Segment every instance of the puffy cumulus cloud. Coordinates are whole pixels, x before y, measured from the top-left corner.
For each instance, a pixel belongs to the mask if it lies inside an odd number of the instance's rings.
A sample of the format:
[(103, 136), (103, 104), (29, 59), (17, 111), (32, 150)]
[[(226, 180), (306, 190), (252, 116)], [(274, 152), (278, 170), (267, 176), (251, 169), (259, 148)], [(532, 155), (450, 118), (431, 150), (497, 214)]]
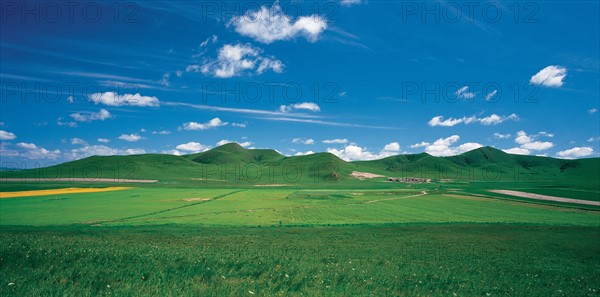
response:
[(584, 157), (591, 156), (594, 152), (593, 148), (589, 147), (576, 147), (562, 151), (557, 152), (556, 155), (557, 156), (561, 158), (570, 159), (579, 158)]
[(123, 134), (118, 137), (118, 139), (119, 139), (130, 142), (135, 142), (141, 140), (142, 138), (143, 137), (136, 133), (132, 133), (134, 134)]
[(33, 143), (27, 143), (22, 142), (15, 144), (18, 149), (16, 152), (15, 150), (16, 156), (26, 157), (25, 158), (38, 160), (41, 159), (48, 159), (55, 160), (61, 156), (61, 151), (57, 149), (52, 151), (46, 149), (42, 147), (40, 147)]
[(531, 153), (529, 150), (517, 147), (513, 148), (502, 150), (505, 152), (511, 154), (525, 155), (529, 155)]
[(323, 140), (322, 143), (327, 144), (345, 144), (349, 142), (348, 139), (329, 139), (327, 140)]
[[(230, 123), (226, 122), (223, 122), (220, 118), (214, 118), (204, 123), (192, 122), (188, 122), (183, 124), (182, 128), (185, 130), (206, 130), (229, 125)], [(232, 125), (236, 126), (235, 124), (232, 124)], [(237, 125), (239, 127), (241, 126)]]
[(296, 110), (306, 110), (314, 112), (318, 112), (321, 110), (319, 105), (315, 103), (311, 102), (305, 102), (301, 103), (286, 105), (281, 105), (279, 109), (279, 111), (285, 113), (290, 112)]
[(417, 148), (429, 146), (431, 144), (428, 142), (421, 142), (419, 143), (415, 143), (417, 144), (410, 145), (410, 148)]
[(278, 73), (282, 73), (285, 67), (281, 61), (273, 57), (266, 57), (262, 56), (263, 50), (248, 44), (239, 44), (227, 44), (220, 48), (216, 59), (209, 59), (205, 61), (203, 65), (190, 65), (186, 67), (186, 72), (201, 72), (207, 75), (211, 75), (218, 78), (228, 78), (248, 73), (252, 71), (257, 74), (261, 74), (268, 70)]
[(331, 153), (342, 159), (347, 161), (364, 160), (372, 160), (377, 159), (377, 155), (370, 152), (365, 148), (360, 147), (356, 145), (349, 145), (344, 148), (340, 150), (333, 148), (327, 148), (327, 152)]
[(381, 149), (379, 153), (375, 153), (371, 152), (366, 148), (353, 144), (347, 145), (342, 149), (328, 148), (327, 152), (331, 153), (346, 161), (367, 160), (372, 160), (379, 159), (387, 157), (398, 154), (400, 149), (400, 145), (396, 142), (391, 142), (393, 143), (386, 144), (383, 149)]
[(524, 155), (528, 155), (532, 153), (532, 151), (543, 151), (551, 148), (555, 145), (551, 142), (547, 141), (542, 141), (536, 140), (540, 137), (552, 137), (555, 135), (543, 131), (533, 135), (529, 135), (524, 131), (520, 130), (522, 131), (518, 131), (515, 140), (515, 142), (521, 146), (513, 148), (502, 150), (507, 153)]
[(436, 156), (447, 156), (458, 155), (468, 151), (476, 149), (482, 147), (482, 145), (478, 143), (466, 143), (456, 146), (455, 145), (461, 137), (457, 135), (453, 135), (445, 138), (440, 138), (432, 143), (425, 147), (425, 152), (431, 155)]
[(458, 99), (471, 99), (475, 97), (476, 96), (476, 92), (469, 92), (469, 86), (463, 86), (456, 91), (455, 94)]
[(317, 41), (320, 36), (327, 28), (327, 22), (326, 18), (315, 14), (308, 16), (301, 16), (295, 19), (291, 16), (286, 15), (282, 10), (278, 2), (275, 2), (271, 8), (262, 5), (260, 9), (247, 11), (244, 15), (234, 17), (227, 23), (227, 27), (233, 26), (234, 30), (241, 35), (249, 37), (266, 44), (281, 40), (289, 40), (301, 36), (305, 37), (308, 41), (313, 42)]
[(385, 151), (393, 152), (397, 152), (400, 151), (400, 146), (398, 142), (391, 142), (393, 143), (386, 144), (383, 149)]
[(427, 124), (432, 127), (438, 126), (447, 127), (451, 127), (460, 124), (466, 124), (479, 123), (483, 125), (496, 125), (504, 122), (509, 120), (516, 121), (520, 118), (514, 113), (507, 116), (502, 116), (495, 114), (485, 117), (480, 117), (474, 116), (458, 118), (451, 118), (445, 119), (444, 116), (436, 116), (431, 119)]
[(548, 87), (561, 87), (565, 78), (567, 74), (567, 69), (563, 67), (556, 65), (552, 65), (544, 68), (537, 73), (531, 77), (530, 82), (531, 84), (540, 85)]
[(16, 138), (17, 138), (15, 134), (4, 130), (0, 130), (0, 140), (12, 140)]
[(597, 112), (597, 109), (596, 108), (592, 108), (587, 111), (589, 114), (593, 114)]
[(223, 139), (225, 140), (221, 140), (215, 145), (219, 146), (230, 143), (236, 143), (243, 147), (248, 147), (252, 145), (252, 142), (247, 141), (243, 142), (239, 142), (227, 140)]
[(95, 112), (83, 113), (78, 112), (76, 113), (70, 114), (70, 117), (74, 120), (80, 122), (102, 121), (103, 121), (112, 117), (110, 113), (110, 112), (105, 109), (100, 109), (98, 112), (94, 113)]
[(189, 142), (187, 143), (181, 144), (176, 146), (176, 150), (182, 151), (186, 151), (192, 153), (196, 153), (205, 151), (211, 148), (210, 147), (197, 142)]
[(291, 141), (294, 143), (299, 144), (311, 145), (315, 143), (313, 139), (312, 139), (295, 138)]
[(98, 138), (97, 141), (99, 142), (106, 143), (110, 142), (110, 140), (106, 138)]
[(304, 152), (297, 152), (293, 155), (296, 156), (302, 156), (314, 154), (315, 152), (311, 150)]
[[(133, 94), (128, 94), (120, 95), (115, 92), (105, 92), (103, 93), (95, 93), (88, 96), (89, 100), (97, 104), (103, 104), (109, 106), (128, 106), (151, 107), (155, 107), (159, 106), (159, 99), (154, 96), (143, 96), (139, 93)], [(167, 77), (167, 86), (168, 84), (168, 73), (166, 73)]]
[(121, 155), (125, 155), (144, 154), (147, 152), (143, 149), (139, 148), (129, 148), (121, 149), (113, 148), (103, 145), (87, 145), (82, 147), (70, 150), (70, 151), (65, 153), (65, 158), (70, 160), (74, 160), (83, 158), (91, 156), (104, 156)]
[(162, 130), (158, 131), (152, 131), (152, 134), (155, 135), (167, 135), (171, 134), (171, 132), (167, 130)]

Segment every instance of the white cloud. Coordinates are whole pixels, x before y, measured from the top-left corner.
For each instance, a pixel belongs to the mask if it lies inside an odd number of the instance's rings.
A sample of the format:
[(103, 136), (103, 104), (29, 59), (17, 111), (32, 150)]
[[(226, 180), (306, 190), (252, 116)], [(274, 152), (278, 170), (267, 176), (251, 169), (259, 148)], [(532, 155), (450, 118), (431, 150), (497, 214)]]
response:
[(99, 142), (106, 143), (110, 142), (110, 140), (106, 138), (98, 138), (97, 141)]
[(130, 142), (134, 142), (138, 141), (142, 139), (142, 137), (136, 133), (132, 134), (123, 134), (118, 137), (118, 139), (119, 139)]
[(170, 86), (170, 73), (166, 72), (168, 73), (164, 73), (159, 83), (164, 86)]
[(546, 150), (553, 147), (555, 145), (551, 142), (546, 142), (534, 141), (534, 142), (522, 144), (521, 148), (529, 150), (537, 151)]
[(341, 0), (340, 3), (342, 6), (346, 6), (348, 7), (353, 5), (360, 4), (361, 2), (361, 0)]
[(171, 134), (171, 132), (167, 130), (162, 130), (160, 131), (153, 131), (152, 134), (165, 135)]
[(214, 118), (209, 121), (205, 123), (192, 122), (188, 122), (183, 124), (183, 129), (186, 130), (205, 130), (227, 125), (229, 124), (228, 122), (224, 122), (219, 118)]
[(241, 75), (253, 70), (257, 74), (261, 74), (267, 70), (271, 70), (277, 73), (282, 73), (285, 66), (281, 61), (272, 57), (262, 57), (262, 49), (254, 47), (249, 44), (239, 44), (227, 44), (220, 48), (216, 59), (208, 60), (202, 65), (190, 65), (185, 68), (187, 72), (200, 72), (220, 78), (227, 78)]
[(23, 151), (19, 152), (18, 155), (30, 159), (56, 159), (61, 156), (61, 151), (59, 150), (50, 151), (42, 147), (38, 147), (38, 146), (32, 143), (25, 143), (21, 142), (15, 145)]
[(468, 151), (482, 147), (482, 145), (478, 143), (465, 143), (461, 145), (457, 146), (453, 146), (461, 137), (457, 135), (453, 135), (446, 138), (440, 138), (431, 144), (425, 147), (425, 152), (431, 155), (436, 156), (448, 156), (461, 154)]
[(79, 113), (79, 112), (71, 114), (70, 117), (79, 122), (89, 122), (99, 120), (99, 121), (103, 121), (112, 117), (110, 113), (105, 109), (99, 109), (101, 110), (96, 113), (92, 112), (84, 113)]
[(585, 157), (592, 155), (594, 152), (593, 148), (589, 147), (575, 147), (570, 149), (562, 151), (556, 152), (556, 156), (563, 158), (570, 159), (576, 158)]
[(560, 87), (563, 85), (563, 81), (567, 74), (567, 69), (563, 67), (556, 65), (552, 65), (546, 67), (531, 77), (530, 82), (531, 84), (540, 85), (548, 87)]
[(207, 39), (200, 43), (199, 47), (201, 48), (206, 46), (210, 43), (215, 43), (218, 39), (219, 38), (215, 35), (211, 35), (213, 36), (207, 38)]
[(13, 133), (7, 131), (1, 130), (0, 131), (0, 140), (12, 140), (16, 138), (16, 135)]
[(589, 142), (600, 141), (600, 136), (596, 137), (590, 137), (587, 141)]
[(182, 77), (183, 73), (183, 71), (179, 70), (178, 70), (175, 72), (177, 77)]
[(303, 152), (297, 152), (293, 155), (296, 156), (302, 156), (314, 154), (314, 151), (310, 150), (309, 151)]
[(514, 113), (507, 116), (500, 116), (496, 114), (493, 114), (489, 116), (480, 118), (474, 116), (458, 118), (450, 118), (446, 119), (442, 116), (436, 116), (431, 119), (428, 123), (429, 126), (433, 127), (437, 126), (450, 127), (460, 124), (466, 124), (479, 123), (483, 125), (496, 125), (508, 120), (516, 121), (520, 118)]
[(529, 155), (533, 151), (541, 151), (549, 149), (555, 145), (551, 142), (535, 140), (541, 136), (548, 137), (553, 137), (553, 134), (542, 131), (537, 134), (533, 135), (529, 135), (524, 131), (517, 131), (517, 136), (514, 141), (521, 146), (519, 147), (503, 150), (504, 152), (525, 155)]
[(308, 16), (301, 16), (294, 20), (293, 17), (286, 15), (282, 10), (278, 2), (275, 2), (270, 9), (263, 5), (259, 10), (251, 11), (247, 11), (244, 15), (233, 17), (227, 24), (228, 27), (233, 26), (236, 32), (244, 36), (248, 36), (260, 42), (268, 44), (280, 40), (289, 40), (299, 36), (304, 36), (309, 42), (315, 42), (327, 28), (327, 20), (323, 17), (315, 14)]
[(417, 144), (410, 145), (410, 148), (416, 148), (429, 146), (431, 144), (428, 142), (421, 142), (419, 143), (415, 143)]
[(588, 110), (589, 115), (590, 114), (593, 114), (597, 112), (597, 109), (596, 108), (592, 108)]
[(103, 145), (86, 145), (86, 146), (74, 149), (70, 151), (65, 153), (65, 158), (72, 160), (79, 159), (91, 156), (97, 155), (102, 156), (123, 155), (142, 154), (146, 153), (145, 149), (137, 148), (119, 149), (113, 148)]
[(193, 65), (188, 65), (185, 70), (187, 72), (201, 72), (203, 67), (197, 64), (191, 64)]
[(241, 146), (244, 147), (250, 147), (248, 146), (252, 145), (252, 142), (247, 141), (245, 142), (239, 142), (227, 140), (221, 140), (215, 145), (219, 146), (230, 143), (237, 143)]
[(72, 96), (68, 96), (67, 98), (67, 102), (70, 103), (74, 103), (74, 97)]
[(109, 106), (128, 106), (151, 107), (155, 107), (159, 106), (159, 99), (154, 96), (142, 96), (140, 93), (119, 95), (114, 92), (105, 92), (103, 93), (95, 93), (88, 96), (89, 100), (97, 104), (100, 103)]
[(498, 133), (494, 133), (494, 138), (497, 139), (507, 139), (511, 137), (511, 134), (504, 134)]
[(505, 152), (511, 154), (525, 155), (529, 155), (531, 153), (529, 150), (517, 147), (514, 148), (502, 150)]
[(311, 102), (305, 102), (301, 103), (286, 105), (281, 105), (279, 109), (280, 112), (285, 113), (290, 112), (296, 110), (306, 110), (314, 112), (318, 112), (321, 110), (319, 105), (315, 103)]
[(356, 145), (349, 145), (344, 148), (340, 150), (333, 148), (327, 148), (327, 152), (331, 153), (346, 161), (365, 160), (372, 160), (377, 159), (376, 155), (370, 152), (365, 148), (360, 147)]
[(57, 120), (57, 125), (60, 126), (64, 126), (73, 127), (71, 128), (77, 127), (77, 123), (75, 122), (62, 121), (64, 120), (62, 119), (64, 118), (60, 117)]
[(349, 142), (348, 139), (330, 139), (328, 140), (323, 140), (322, 143), (327, 144), (345, 144)]
[(381, 149), (379, 153), (372, 153), (367, 149), (354, 144), (347, 145), (342, 149), (328, 148), (327, 152), (331, 153), (346, 161), (367, 160), (372, 160), (379, 159), (387, 157), (398, 154), (400, 147), (399, 143), (395, 142), (391, 142), (393, 143), (386, 144), (383, 149)]
[(386, 144), (383, 149), (385, 151), (393, 152), (397, 152), (400, 151), (400, 146), (398, 142), (391, 142), (393, 143)]
[(314, 144), (314, 140), (312, 139), (294, 138), (292, 141), (293, 143), (300, 144), (310, 145)]
[(456, 91), (455, 94), (459, 99), (471, 99), (475, 97), (476, 96), (476, 92), (469, 92), (469, 87), (467, 86), (463, 86)]
[(242, 128), (246, 128), (247, 125), (244, 123), (231, 123), (231, 126), (236, 127)]
[(176, 148), (178, 150), (187, 151), (192, 153), (196, 153), (205, 151), (211, 148), (209, 147), (197, 142), (188, 142), (188, 143), (177, 145)]
[(70, 142), (72, 143), (70, 144), (77, 145), (87, 145), (87, 141), (86, 143), (83, 139), (79, 138), (71, 138)]
[(485, 95), (485, 99), (486, 101), (490, 101), (492, 98), (496, 96), (497, 92), (497, 90), (493, 90), (493, 91)]

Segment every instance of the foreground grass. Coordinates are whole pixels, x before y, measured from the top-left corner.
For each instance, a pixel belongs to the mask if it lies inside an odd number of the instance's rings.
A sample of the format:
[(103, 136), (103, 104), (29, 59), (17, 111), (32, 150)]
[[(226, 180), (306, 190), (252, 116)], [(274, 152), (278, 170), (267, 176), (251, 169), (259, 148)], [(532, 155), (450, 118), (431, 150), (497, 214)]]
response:
[(2, 227), (0, 234), (0, 296), (94, 296), (101, 295), (134, 296), (146, 295), (163, 296), (451, 296), (555, 296), (598, 296), (600, 289), (600, 234), (597, 227), (476, 224), (428, 224), (416, 225), (313, 227), (270, 227), (266, 228), (170, 226), (116, 227), (67, 226), (61, 227)]

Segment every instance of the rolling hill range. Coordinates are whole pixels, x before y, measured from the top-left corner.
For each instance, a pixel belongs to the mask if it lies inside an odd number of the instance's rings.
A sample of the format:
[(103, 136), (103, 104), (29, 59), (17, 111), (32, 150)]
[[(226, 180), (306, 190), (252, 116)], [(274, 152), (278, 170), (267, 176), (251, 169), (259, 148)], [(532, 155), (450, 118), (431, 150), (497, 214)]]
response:
[[(393, 156), (378, 160), (347, 162), (330, 153), (316, 153), (311, 155), (286, 157), (274, 150), (266, 149), (246, 149), (235, 143), (230, 143), (204, 152), (180, 156), (164, 154), (151, 154), (120, 156), (94, 156), (45, 168), (0, 172), (1, 178), (86, 178), (92, 180), (101, 178), (106, 179), (151, 179), (163, 182), (193, 180), (200, 180), (215, 183), (243, 182), (251, 184), (342, 182), (359, 181), (350, 174), (354, 171), (372, 173), (394, 178), (405, 177), (429, 178), (435, 181), (441, 180), (491, 182), (502, 181), (554, 183), (576, 186), (583, 185), (587, 188), (598, 188), (600, 184), (600, 158), (594, 158), (571, 160), (509, 154), (491, 147), (483, 147), (452, 157), (436, 157), (425, 153)], [(369, 180), (381, 182), (386, 179), (381, 177)]]

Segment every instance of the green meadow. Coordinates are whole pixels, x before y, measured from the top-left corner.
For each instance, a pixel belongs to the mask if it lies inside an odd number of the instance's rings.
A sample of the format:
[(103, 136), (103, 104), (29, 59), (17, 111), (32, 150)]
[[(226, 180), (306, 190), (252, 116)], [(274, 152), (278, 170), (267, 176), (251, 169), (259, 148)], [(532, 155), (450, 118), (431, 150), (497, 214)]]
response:
[[(1, 193), (56, 188), (55, 194), (0, 199), (0, 295), (5, 296), (138, 296), (142, 295), (177, 296), (600, 296), (600, 206), (539, 200), (494, 193), (489, 190), (509, 190), (589, 201), (599, 201), (598, 159), (565, 160), (511, 155), (486, 147), (454, 157), (438, 158), (424, 154), (392, 157), (368, 162), (345, 162), (330, 154), (286, 158), (271, 150), (247, 150), (235, 145), (226, 145), (207, 152), (185, 156), (144, 155), (119, 157), (93, 157), (48, 168), (2, 173)], [(59, 190), (67, 187), (98, 188), (126, 186), (125, 190), (90, 193), (65, 194)], [(428, 182), (400, 182), (388, 180), (405, 177), (432, 179)], [(355, 171), (382, 175), (374, 178), (356, 178)], [(153, 183), (124, 182), (118, 179), (153, 179)]]

